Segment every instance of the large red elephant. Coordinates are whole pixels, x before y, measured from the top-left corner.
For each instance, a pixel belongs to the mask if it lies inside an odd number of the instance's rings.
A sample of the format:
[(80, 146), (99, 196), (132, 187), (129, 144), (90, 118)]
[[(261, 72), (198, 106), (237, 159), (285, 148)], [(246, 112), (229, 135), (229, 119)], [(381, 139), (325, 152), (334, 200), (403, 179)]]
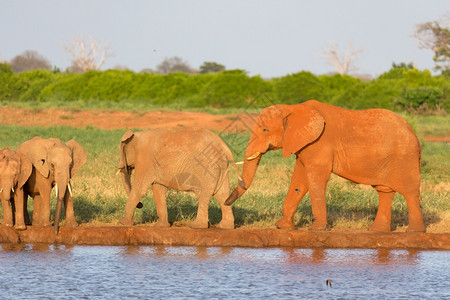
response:
[(375, 220), (369, 229), (377, 231), (391, 231), (391, 208), (392, 200), (396, 192), (403, 195), (407, 203), (409, 214), (409, 224), (408, 231), (425, 231), (420, 204), (420, 177), (421, 149), (418, 139), (408, 123), (398, 115), (390, 111), (382, 109), (373, 109), (358, 111), (345, 109), (313, 100), (294, 105), (276, 105), (265, 108), (258, 117), (246, 150), (242, 176), (244, 187), (237, 186), (225, 203), (230, 205), (250, 187), (262, 155), (271, 150), (283, 149), (283, 158), (293, 154), (297, 157), (290, 187), (283, 206), (283, 216), (276, 224), (278, 228), (295, 228), (293, 218), (299, 203), (305, 194), (309, 191), (314, 221), (310, 229), (327, 229), (327, 215), (325, 193), (327, 183), (332, 173), (354, 182), (373, 186), (379, 195), (379, 206)]

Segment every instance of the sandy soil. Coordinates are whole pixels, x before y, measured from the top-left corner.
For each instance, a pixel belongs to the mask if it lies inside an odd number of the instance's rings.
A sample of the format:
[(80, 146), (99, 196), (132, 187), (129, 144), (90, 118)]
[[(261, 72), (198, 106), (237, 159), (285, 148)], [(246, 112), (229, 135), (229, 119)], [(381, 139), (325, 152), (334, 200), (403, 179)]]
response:
[(210, 129), (218, 131), (235, 132), (241, 133), (249, 130), (253, 127), (255, 115), (245, 113), (226, 115), (213, 115), (205, 113), (195, 112), (173, 111), (160, 111), (134, 112), (118, 111), (96, 110), (87, 110), (81, 111), (58, 109), (32, 109), (8, 107), (0, 107), (0, 124), (12, 124), (24, 126), (49, 126), (58, 125), (62, 126), (85, 127), (90, 126), (105, 129), (122, 129), (129, 128), (144, 129), (164, 127), (197, 127)]

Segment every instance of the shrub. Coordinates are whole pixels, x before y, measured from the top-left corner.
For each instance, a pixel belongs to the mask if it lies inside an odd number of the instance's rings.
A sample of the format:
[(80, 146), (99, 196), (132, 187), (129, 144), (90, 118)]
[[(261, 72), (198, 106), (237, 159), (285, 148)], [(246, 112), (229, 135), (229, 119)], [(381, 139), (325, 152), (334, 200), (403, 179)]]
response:
[(249, 77), (243, 70), (232, 70), (210, 75), (212, 79), (205, 85), (201, 92), (205, 105), (216, 107), (244, 107), (255, 100), (258, 96), (271, 92), (271, 87), (269, 83), (265, 81), (259, 76)]
[(324, 96), (323, 86), (320, 80), (314, 75), (312, 73), (303, 71), (298, 73), (292, 74), (279, 78), (273, 80), (275, 98), (276, 98), (278, 103), (291, 104), (295, 104), (303, 102), (312, 99), (320, 100), (323, 101)]

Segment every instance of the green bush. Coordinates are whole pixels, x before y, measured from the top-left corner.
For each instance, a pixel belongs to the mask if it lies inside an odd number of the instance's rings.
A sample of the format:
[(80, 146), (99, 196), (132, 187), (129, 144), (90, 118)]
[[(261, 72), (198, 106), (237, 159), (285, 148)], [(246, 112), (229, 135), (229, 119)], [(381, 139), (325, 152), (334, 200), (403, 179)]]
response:
[(422, 71), (412, 68), (395, 67), (375, 79), (368, 82), (346, 75), (316, 75), (305, 71), (265, 81), (259, 76), (249, 76), (244, 70), (233, 70), (216, 73), (202, 74), (170, 73), (166, 75), (141, 73), (125, 70), (90, 71), (83, 74), (65, 73), (36, 70), (14, 74), (8, 64), (0, 64), (0, 100), (33, 102), (37, 101), (48, 102), (56, 101), (117, 102), (140, 103), (146, 105), (160, 105), (183, 108), (195, 107), (242, 108), (249, 106), (265, 106), (278, 103), (294, 104), (313, 99), (351, 109), (384, 108), (394, 110), (404, 110), (443, 109), (447, 111), (450, 109), (450, 77), (445, 75), (434, 76), (427, 70)]
[(303, 102), (309, 100), (313, 99), (317, 100), (326, 101), (323, 96), (324, 95), (323, 86), (320, 80), (314, 75), (312, 73), (303, 71), (298, 73), (292, 74), (279, 78), (273, 80), (275, 98), (276, 98), (278, 103), (291, 104), (295, 104)]
[(255, 100), (258, 96), (272, 92), (270, 84), (258, 76), (249, 77), (243, 70), (231, 70), (213, 74), (210, 75), (212, 79), (205, 85), (201, 92), (201, 94), (204, 99), (204, 104), (215, 107), (244, 107)]

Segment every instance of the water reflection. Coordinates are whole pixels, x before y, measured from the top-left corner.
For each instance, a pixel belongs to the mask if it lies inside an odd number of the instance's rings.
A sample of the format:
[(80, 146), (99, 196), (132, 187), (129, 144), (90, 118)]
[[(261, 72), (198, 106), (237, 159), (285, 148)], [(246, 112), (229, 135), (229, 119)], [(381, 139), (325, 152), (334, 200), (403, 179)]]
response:
[[(385, 249), (370, 250), (358, 249), (304, 249), (282, 248), (259, 249), (224, 247), (125, 246), (121, 247), (52, 245), (44, 244), (0, 244), (0, 251), (0, 291), (8, 291), (9, 298), (21, 298), (25, 289), (33, 298), (46, 297), (51, 293), (51, 298), (63, 297), (68, 299), (91, 298), (218, 298), (222, 299), (235, 298), (318, 298), (408, 298), (420, 296), (426, 298), (450, 298), (448, 290), (449, 272), (443, 266), (448, 265), (450, 251), (389, 250)], [(332, 288), (326, 285), (326, 280), (332, 281)]]

